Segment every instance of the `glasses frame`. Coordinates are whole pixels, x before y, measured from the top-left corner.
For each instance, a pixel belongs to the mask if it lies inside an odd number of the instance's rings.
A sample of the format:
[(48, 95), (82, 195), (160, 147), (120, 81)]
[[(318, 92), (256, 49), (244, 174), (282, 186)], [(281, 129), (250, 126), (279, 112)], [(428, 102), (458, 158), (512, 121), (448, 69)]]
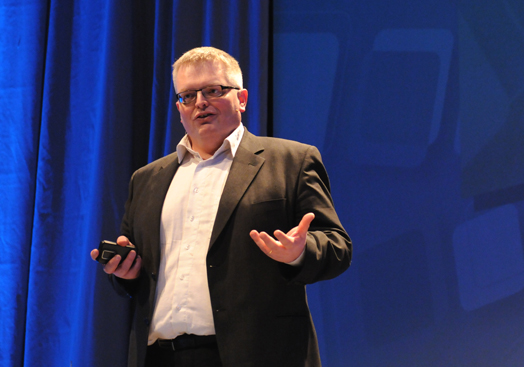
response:
[[(208, 98), (205, 94), (204, 96), (203, 90), (208, 88), (211, 87), (220, 87), (222, 90), (222, 94), (216, 97), (216, 98), (220, 98), (224, 95), (226, 91), (232, 89), (239, 90), (242, 88), (232, 86), (214, 85), (210, 85), (200, 89), (194, 90), (187, 90), (176, 94), (176, 96), (179, 102), (184, 105), (190, 105), (196, 101), (197, 95), (199, 91), (200, 91), (205, 98), (208, 99)], [(186, 93), (188, 92), (195, 92), (195, 99), (189, 102), (185, 102), (183, 101), (183, 97), (181, 95), (182, 93)]]

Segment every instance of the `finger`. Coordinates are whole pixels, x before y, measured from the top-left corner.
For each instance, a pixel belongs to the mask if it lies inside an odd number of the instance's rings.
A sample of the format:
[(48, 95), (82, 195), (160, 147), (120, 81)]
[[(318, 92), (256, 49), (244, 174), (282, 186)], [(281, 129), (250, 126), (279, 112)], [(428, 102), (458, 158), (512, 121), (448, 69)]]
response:
[(91, 258), (96, 261), (96, 257), (97, 258), (99, 253), (98, 249), (93, 249), (90, 253)]
[(291, 234), (290, 236), (291, 231), (287, 234), (286, 234), (280, 230), (275, 230), (274, 235), (277, 240), (285, 247), (290, 246), (288, 245), (292, 244), (293, 238)]
[(120, 264), (116, 270), (113, 274), (119, 277), (123, 278), (127, 278), (127, 275), (130, 270), (137, 255), (136, 251), (131, 251), (127, 256)]
[(260, 241), (259, 235), (258, 231), (254, 230), (253, 229), (250, 233), (250, 237), (256, 242)]
[(257, 245), (266, 255), (270, 256), (273, 252), (275, 250), (279, 247), (278, 246), (275, 240), (270, 237), (267, 233), (263, 232), (259, 233), (255, 230), (254, 230), (250, 232), (251, 239), (252, 238)]
[(121, 246), (126, 247), (124, 246), (130, 245), (134, 247), (134, 246), (129, 240), (126, 236), (119, 236), (117, 239), (116, 243)]
[(260, 236), (261, 239), (270, 250), (274, 250), (277, 248), (281, 247), (281, 244), (276, 240), (268, 234), (266, 232), (262, 232), (261, 231)]
[(121, 262), (120, 266), (122, 269), (126, 269), (126, 272), (130, 269), (133, 264), (134, 261), (137, 256), (137, 255), (136, 251), (133, 250), (129, 252), (129, 253), (123, 261)]
[(253, 230), (250, 232), (250, 236), (252, 239), (262, 251), (267, 253), (268, 252), (270, 251), (264, 241), (262, 240), (259, 232), (255, 230)]
[(307, 213), (302, 219), (297, 227), (297, 233), (300, 237), (300, 235), (305, 235), (307, 232), (312, 221), (314, 220), (315, 216), (313, 213)]
[(107, 262), (103, 270), (108, 274), (112, 274), (115, 272), (119, 265), (121, 260), (121, 256), (119, 255), (115, 255), (112, 259)]
[(141, 269), (141, 257), (137, 255), (136, 260), (131, 267), (126, 275), (125, 275), (127, 279), (133, 279), (138, 277)]
[(294, 237), (298, 235), (297, 232), (298, 234), (298, 226), (293, 228), (286, 234), (289, 237)]
[[(267, 250), (266, 253), (267, 255), (272, 257), (273, 258), (280, 256), (279, 254), (281, 254), (282, 250), (286, 251), (286, 246), (283, 245), (282, 242), (275, 239), (265, 232), (261, 232), (260, 237), (263, 242), (264, 243)], [(289, 240), (287, 239), (285, 235), (284, 236), (283, 240), (286, 241), (289, 245)]]

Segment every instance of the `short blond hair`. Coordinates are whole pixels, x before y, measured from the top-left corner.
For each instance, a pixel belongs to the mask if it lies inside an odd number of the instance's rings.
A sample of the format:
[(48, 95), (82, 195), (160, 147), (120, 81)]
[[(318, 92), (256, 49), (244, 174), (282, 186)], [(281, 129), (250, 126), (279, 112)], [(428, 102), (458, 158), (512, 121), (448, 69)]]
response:
[(207, 62), (218, 63), (224, 68), (228, 82), (235, 84), (230, 86), (243, 88), (242, 72), (237, 60), (224, 51), (213, 47), (198, 47), (184, 53), (173, 65), (173, 70), (172, 75), (174, 84), (176, 89), (176, 76), (181, 67), (185, 66), (202, 64)]

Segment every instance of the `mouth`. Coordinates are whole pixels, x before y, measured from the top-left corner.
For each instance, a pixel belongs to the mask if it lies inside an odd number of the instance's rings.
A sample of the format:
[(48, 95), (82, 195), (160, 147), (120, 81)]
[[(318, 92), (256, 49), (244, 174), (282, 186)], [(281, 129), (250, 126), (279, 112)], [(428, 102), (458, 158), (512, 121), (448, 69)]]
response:
[(196, 119), (199, 120), (203, 120), (211, 116), (215, 116), (213, 114), (209, 113), (202, 113), (204, 114), (197, 115)]

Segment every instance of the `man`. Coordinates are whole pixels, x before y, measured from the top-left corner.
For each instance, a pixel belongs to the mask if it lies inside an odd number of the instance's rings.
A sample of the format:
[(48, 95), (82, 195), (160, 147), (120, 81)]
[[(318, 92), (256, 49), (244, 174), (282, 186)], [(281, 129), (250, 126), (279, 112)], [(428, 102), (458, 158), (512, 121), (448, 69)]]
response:
[[(306, 300), (305, 285), (339, 275), (350, 265), (351, 243), (335, 212), (329, 192), (328, 178), (317, 148), (286, 140), (254, 136), (243, 127), (240, 116), (246, 109), (248, 93), (243, 87), (241, 70), (236, 60), (226, 53), (211, 47), (201, 47), (188, 52), (174, 63), (173, 78), (181, 120), (187, 134), (177, 147), (177, 151), (136, 171), (133, 176), (118, 244), (122, 246), (132, 243), (137, 248), (123, 260), (117, 255), (105, 265), (104, 271), (112, 276), (114, 285), (132, 298), (134, 312), (129, 347), (129, 366), (223, 366), (227, 367), (320, 366), (316, 336)], [(99, 252), (93, 249), (91, 255), (94, 260)]]

